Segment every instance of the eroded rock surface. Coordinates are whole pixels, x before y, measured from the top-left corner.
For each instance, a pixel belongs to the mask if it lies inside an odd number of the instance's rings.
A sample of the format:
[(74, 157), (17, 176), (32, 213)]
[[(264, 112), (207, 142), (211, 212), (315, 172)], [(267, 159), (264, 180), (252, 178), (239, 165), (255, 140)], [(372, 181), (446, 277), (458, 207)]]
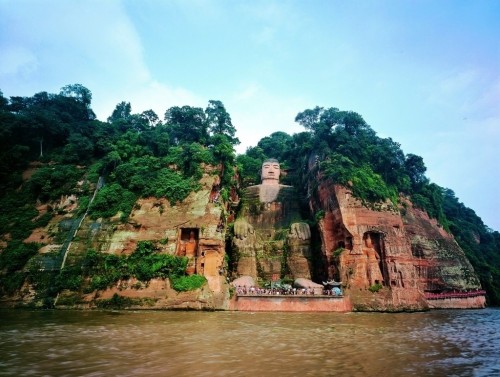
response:
[(326, 262), (323, 272), (325, 279), (341, 280), (345, 288), (346, 295), (350, 295), (355, 310), (417, 310), (425, 309), (430, 306), (425, 298), (425, 292), (467, 291), (480, 289), (479, 281), (472, 267), (453, 237), (441, 228), (423, 212), (413, 208), (409, 202), (405, 202), (405, 207), (395, 208), (391, 203), (387, 203), (376, 210), (369, 209), (353, 196), (349, 190), (340, 186), (323, 183), (318, 186), (317, 194), (311, 201), (311, 207), (314, 212), (324, 211), (324, 216), (319, 222), (323, 256)]
[(168, 280), (155, 279), (147, 284), (120, 282), (103, 292), (98, 292), (84, 297), (83, 301), (90, 305), (97, 300), (112, 297), (115, 293), (128, 298), (144, 300), (144, 307), (161, 308), (217, 309), (227, 308), (228, 286), (225, 275), (225, 227), (224, 206), (213, 199), (212, 192), (217, 185), (218, 176), (206, 174), (201, 181), (202, 189), (191, 193), (184, 201), (173, 206), (164, 198), (146, 198), (138, 200), (126, 223), (122, 223), (117, 216), (109, 220), (93, 220), (86, 218), (68, 252), (68, 265), (77, 265), (90, 247), (100, 252), (121, 255), (129, 255), (135, 250), (139, 241), (153, 241), (162, 253), (189, 257), (187, 273), (205, 276), (208, 283), (204, 288), (191, 292), (178, 293), (171, 288)]

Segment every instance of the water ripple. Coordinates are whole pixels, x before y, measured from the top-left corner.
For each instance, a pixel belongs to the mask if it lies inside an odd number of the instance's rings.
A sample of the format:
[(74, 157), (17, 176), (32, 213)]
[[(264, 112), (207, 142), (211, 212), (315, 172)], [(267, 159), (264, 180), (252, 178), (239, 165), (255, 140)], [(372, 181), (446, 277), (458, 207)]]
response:
[(329, 313), (252, 313), (146, 312), (0, 311), (0, 376), (26, 375), (31, 376), (200, 376), (330, 376), (344, 374), (355, 376), (500, 376), (500, 311), (495, 309), (472, 311), (438, 311), (426, 313), (396, 314), (364, 313), (351, 314)]

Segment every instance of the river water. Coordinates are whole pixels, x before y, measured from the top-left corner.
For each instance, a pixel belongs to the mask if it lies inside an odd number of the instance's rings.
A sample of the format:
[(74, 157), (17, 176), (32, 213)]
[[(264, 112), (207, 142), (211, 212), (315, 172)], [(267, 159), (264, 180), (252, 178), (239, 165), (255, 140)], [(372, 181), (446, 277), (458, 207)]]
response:
[(391, 314), (373, 313), (257, 313), (229, 312), (107, 311), (48, 311), (0, 310), (0, 376), (280, 376), (500, 376), (500, 309), (481, 310)]

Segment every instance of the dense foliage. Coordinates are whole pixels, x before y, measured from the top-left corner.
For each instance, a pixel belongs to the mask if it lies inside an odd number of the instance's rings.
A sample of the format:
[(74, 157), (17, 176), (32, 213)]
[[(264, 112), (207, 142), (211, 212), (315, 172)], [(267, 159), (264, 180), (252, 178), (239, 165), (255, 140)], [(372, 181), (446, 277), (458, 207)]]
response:
[[(163, 122), (151, 109), (135, 115), (129, 102), (118, 103), (106, 123), (97, 120), (91, 108), (92, 93), (81, 84), (67, 85), (57, 94), (42, 92), (30, 97), (13, 97), (6, 99), (0, 91), (0, 240), (0, 295), (14, 293), (26, 279), (50, 296), (65, 288), (74, 289), (80, 286), (86, 273), (93, 273), (90, 287), (101, 288), (127, 275), (146, 281), (154, 277), (172, 277), (181, 291), (203, 285), (198, 277), (182, 278), (185, 267), (182, 261), (170, 256), (153, 253), (143, 255), (144, 244), (128, 259), (89, 253), (85, 259), (86, 272), (69, 266), (56, 274), (41, 274), (36, 264), (29, 268), (27, 263), (38, 251), (40, 245), (23, 242), (36, 227), (44, 226), (57, 214), (63, 214), (56, 203), (65, 196), (76, 193), (80, 207), (77, 216), (83, 215), (88, 207), (98, 181), (104, 183), (87, 210), (92, 218), (109, 218), (118, 214), (126, 221), (138, 197), (164, 197), (173, 205), (185, 199), (188, 194), (199, 189), (204, 165), (212, 165), (222, 177), (221, 188), (227, 190), (232, 181), (235, 154), (233, 146), (239, 143), (229, 114), (221, 101), (209, 101), (206, 109), (188, 106), (167, 108)], [(63, 243), (68, 231), (55, 234), (58, 242)], [(40, 213), (35, 207), (45, 204), (47, 211)]]
[[(198, 181), (202, 175), (202, 164), (218, 166), (223, 179), (222, 184), (228, 186), (231, 181), (235, 155), (233, 146), (239, 143), (229, 115), (220, 101), (209, 101), (206, 109), (187, 106), (170, 108), (165, 113), (164, 123), (151, 109), (135, 115), (129, 102), (120, 102), (106, 122), (97, 121), (91, 107), (92, 93), (80, 84), (64, 86), (59, 94), (38, 93), (31, 97), (12, 97), (6, 100), (0, 91), (0, 201), (6, 202), (10, 218), (15, 213), (15, 228), (27, 220), (17, 207), (22, 201), (33, 211), (34, 201), (44, 202), (56, 200), (62, 196), (76, 193), (83, 197), (92, 195), (91, 188), (96, 182), (99, 175), (103, 177), (106, 187), (99, 192), (90, 210), (92, 217), (110, 217), (119, 212), (126, 219), (137, 197), (166, 197), (172, 205), (183, 200), (191, 192), (199, 188)], [(38, 162), (32, 167), (33, 174), (25, 185), (20, 175), (33, 160)], [(10, 222), (0, 217), (0, 233), (7, 234)], [(36, 215), (31, 213), (29, 219)]]
[[(63, 290), (90, 292), (97, 290), (103, 290), (115, 284), (120, 280), (127, 280), (133, 277), (146, 284), (153, 278), (169, 278), (172, 282), (172, 287), (179, 291), (191, 290), (199, 288), (207, 281), (202, 277), (196, 275), (190, 276), (184, 276), (188, 260), (184, 257), (179, 257), (160, 253), (154, 242), (148, 241), (141, 241), (134, 252), (129, 256), (120, 256), (98, 252), (92, 249), (88, 250), (80, 266), (69, 266), (62, 269), (58, 274), (54, 274), (51, 278), (49, 295), (53, 296)], [(27, 277), (35, 283), (39, 280), (38, 271), (29, 272)], [(183, 285), (179, 285), (178, 281), (187, 282)]]
[(140, 241), (135, 251), (129, 256), (119, 256), (112, 254), (106, 254), (97, 252), (93, 250), (89, 250), (83, 262), (83, 275), (90, 279), (89, 291), (105, 289), (119, 280), (125, 280), (135, 276), (139, 281), (147, 282), (154, 278), (178, 278), (184, 275), (188, 260), (183, 257), (178, 257), (166, 254), (159, 253), (153, 242), (149, 241)]
[[(233, 146), (239, 143), (229, 115), (220, 101), (210, 101), (206, 109), (187, 106), (170, 108), (166, 111), (163, 123), (152, 110), (133, 115), (130, 103), (120, 102), (106, 122), (97, 121), (90, 107), (92, 95), (89, 90), (78, 84), (63, 87), (59, 94), (39, 93), (31, 97), (11, 97), (9, 101), (0, 94), (0, 190), (4, 192), (18, 188), (22, 182), (21, 173), (31, 161), (38, 161), (35, 172), (24, 189), (30, 193), (32, 200), (48, 201), (73, 193), (85, 173), (90, 173), (84, 168), (97, 162), (96, 172), (105, 178), (105, 183), (119, 185), (124, 192), (114, 186), (115, 190), (126, 196), (126, 201), (131, 202), (131, 192), (137, 197), (151, 196), (166, 197), (173, 204), (184, 199), (188, 193), (197, 189), (197, 182), (202, 176), (201, 163), (219, 166), (223, 176), (223, 184), (230, 184), (235, 154)], [(127, 208), (110, 205), (106, 211), (127, 212)], [(95, 209), (95, 217), (101, 213)], [(75, 164), (81, 167), (75, 170)]]
[[(348, 186), (365, 205), (370, 206), (382, 201), (398, 206), (401, 195), (410, 198), (414, 205), (424, 210), (447, 230), (451, 231), (473, 264), (488, 292), (490, 303), (500, 304), (500, 234), (487, 228), (473, 210), (464, 206), (452, 192), (429, 181), (425, 174), (426, 168), (421, 156), (403, 153), (398, 143), (389, 138), (382, 138), (355, 112), (318, 107), (300, 112), (295, 119), (306, 131), (291, 135), (284, 132), (276, 132), (262, 139), (243, 154), (235, 157), (234, 146), (239, 143), (229, 114), (220, 101), (209, 101), (205, 109), (190, 106), (172, 107), (166, 110), (162, 121), (151, 109), (135, 115), (129, 102), (119, 102), (105, 123), (97, 120), (91, 108), (92, 93), (81, 84), (67, 85), (57, 94), (42, 92), (30, 97), (4, 97), (0, 91), (0, 218), (0, 268), (2, 272), (0, 286), (4, 293), (10, 293), (19, 288), (29, 272), (25, 268), (26, 263), (36, 252), (38, 245), (22, 243), (35, 227), (45, 225), (59, 210), (52, 205), (63, 195), (77, 194), (82, 212), (86, 210), (99, 176), (104, 185), (98, 192), (89, 209), (90, 216), (94, 218), (114, 216), (119, 213), (123, 220), (127, 218), (138, 197), (165, 197), (173, 205), (198, 188), (204, 165), (215, 166), (222, 177), (221, 194), (227, 194), (233, 178), (233, 167), (237, 165), (241, 187), (259, 183), (259, 171), (264, 158), (277, 158), (286, 172), (282, 183), (294, 185), (305, 199), (313, 181), (326, 180)], [(65, 288), (76, 289), (92, 273), (91, 287), (98, 289), (127, 276), (136, 276), (141, 280), (169, 275), (177, 290), (190, 289), (205, 284), (202, 277), (184, 277), (179, 271), (178, 261), (152, 251), (147, 244), (141, 244), (138, 251), (127, 258), (88, 252), (83, 271), (69, 267), (47, 281), (47, 285), (55, 285), (55, 291)], [(34, 205), (47, 204), (47, 212), (39, 213)]]

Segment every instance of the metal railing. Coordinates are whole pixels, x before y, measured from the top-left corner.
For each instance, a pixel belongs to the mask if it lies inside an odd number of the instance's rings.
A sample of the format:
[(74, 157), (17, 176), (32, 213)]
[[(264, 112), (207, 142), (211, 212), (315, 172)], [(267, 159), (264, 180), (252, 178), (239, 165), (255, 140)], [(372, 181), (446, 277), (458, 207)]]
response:
[(483, 290), (474, 290), (476, 291), (459, 292), (455, 292), (433, 293), (425, 293), (424, 295), (427, 300), (445, 299), (452, 298), (466, 298), (471, 297), (484, 296), (487, 292)]

